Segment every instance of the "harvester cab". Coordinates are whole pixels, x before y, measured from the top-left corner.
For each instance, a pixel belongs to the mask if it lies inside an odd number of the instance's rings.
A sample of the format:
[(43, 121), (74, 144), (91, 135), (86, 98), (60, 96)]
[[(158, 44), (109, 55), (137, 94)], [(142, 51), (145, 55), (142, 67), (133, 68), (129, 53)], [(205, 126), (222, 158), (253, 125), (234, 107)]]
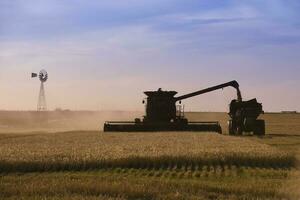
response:
[[(142, 120), (137, 118), (132, 122), (105, 122), (104, 127), (105, 132), (117, 131), (124, 132), (151, 131), (197, 131), (214, 132), (223, 133), (219, 122), (211, 122), (195, 121), (189, 122), (187, 118), (184, 115), (184, 110), (182, 106), (175, 104), (185, 99), (186, 99), (228, 87), (232, 87), (236, 89), (237, 93), (237, 99), (232, 102), (230, 108), (230, 114), (231, 119), (229, 123), (230, 129), (229, 133), (239, 134), (244, 131), (261, 131), (262, 128), (256, 130), (256, 125), (263, 122), (258, 122), (257, 118), (262, 110), (253, 106), (262, 104), (255, 104), (247, 102), (243, 102), (238, 82), (236, 81), (232, 81), (230, 82), (215, 86), (177, 97), (174, 96), (178, 93), (175, 91), (164, 91), (160, 88), (156, 91), (147, 91), (143, 93), (147, 96), (146, 101), (146, 113)], [(256, 111), (256, 116), (252, 113)]]
[(162, 91), (160, 87), (157, 91), (150, 91), (144, 92), (147, 97), (146, 104), (146, 114), (144, 117), (143, 121), (146, 123), (168, 123), (172, 121), (175, 121), (177, 117), (176, 114), (176, 107), (174, 99), (174, 96), (178, 93), (174, 91)]

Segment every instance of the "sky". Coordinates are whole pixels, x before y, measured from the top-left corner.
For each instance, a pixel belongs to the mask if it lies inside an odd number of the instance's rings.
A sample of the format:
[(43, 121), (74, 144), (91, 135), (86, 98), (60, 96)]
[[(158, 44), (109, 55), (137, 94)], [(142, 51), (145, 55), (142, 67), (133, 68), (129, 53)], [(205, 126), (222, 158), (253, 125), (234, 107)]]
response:
[[(263, 104), (265, 111), (300, 110), (300, 77), (300, 1), (296, 0), (124, 0), (113, 1), (109, 0), (0, 0), (0, 110), (35, 110), (36, 108), (40, 84), (38, 79), (31, 79), (30, 74), (45, 68), (49, 74), (49, 79), (45, 85), (48, 109), (59, 108), (77, 110), (126, 110), (141, 111), (145, 108), (141, 103), (144, 97), (143, 90), (176, 90), (179, 95), (184, 94), (236, 79), (240, 83), (242, 94), (245, 100), (255, 98)], [(218, 91), (183, 101), (187, 111), (227, 111), (230, 100), (236, 98), (235, 91), (231, 88)]]

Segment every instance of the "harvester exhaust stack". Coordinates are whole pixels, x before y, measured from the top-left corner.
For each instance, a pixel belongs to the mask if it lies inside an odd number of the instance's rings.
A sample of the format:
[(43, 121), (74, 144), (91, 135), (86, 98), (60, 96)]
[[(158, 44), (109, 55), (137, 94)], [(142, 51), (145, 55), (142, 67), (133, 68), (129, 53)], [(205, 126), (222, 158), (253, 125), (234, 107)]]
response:
[[(215, 86), (177, 97), (174, 96), (178, 93), (175, 91), (164, 91), (160, 88), (156, 91), (147, 91), (143, 93), (147, 96), (146, 105), (146, 114), (142, 120), (137, 118), (135, 121), (105, 122), (104, 127), (104, 132), (113, 132), (111, 131), (126, 132), (151, 131), (201, 131), (222, 133), (221, 125), (217, 122), (202, 122), (198, 121), (190, 122), (185, 118), (183, 106), (175, 104), (176, 102), (193, 97), (228, 87), (232, 87), (236, 89), (237, 93), (237, 99), (231, 104), (239, 104), (235, 106), (236, 110), (231, 110), (229, 114), (233, 122), (231, 122), (234, 126), (230, 133), (240, 134), (241, 130), (249, 131), (253, 130), (248, 123), (247, 127), (241, 124), (247, 119), (255, 120), (262, 111), (262, 106), (256, 102), (252, 104), (243, 103), (238, 81), (232, 81), (230, 82)], [(248, 106), (252, 107), (252, 114), (247, 113), (250, 108), (243, 109)], [(236, 114), (236, 112), (243, 112), (243, 115)]]

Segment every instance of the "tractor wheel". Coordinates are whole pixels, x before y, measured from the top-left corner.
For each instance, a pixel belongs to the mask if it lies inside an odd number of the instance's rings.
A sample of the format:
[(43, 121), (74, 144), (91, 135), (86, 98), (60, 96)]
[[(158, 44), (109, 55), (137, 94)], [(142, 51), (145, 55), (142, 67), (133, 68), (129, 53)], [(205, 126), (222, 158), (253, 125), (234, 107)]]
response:
[(234, 121), (230, 120), (228, 122), (228, 131), (229, 135), (234, 135), (234, 131), (233, 122)]
[(265, 121), (263, 120), (256, 120), (255, 127), (253, 129), (253, 134), (258, 136), (262, 136), (265, 135)]

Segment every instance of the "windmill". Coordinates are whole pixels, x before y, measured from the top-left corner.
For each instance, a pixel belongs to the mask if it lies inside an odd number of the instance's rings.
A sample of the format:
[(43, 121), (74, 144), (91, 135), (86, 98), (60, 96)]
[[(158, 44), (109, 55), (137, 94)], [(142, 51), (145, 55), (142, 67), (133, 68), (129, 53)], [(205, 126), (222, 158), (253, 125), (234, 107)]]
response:
[(42, 70), (37, 74), (38, 73), (33, 73), (32, 72), (31, 77), (34, 78), (38, 77), (41, 83), (40, 88), (39, 96), (38, 100), (37, 109), (39, 111), (46, 111), (47, 109), (46, 98), (45, 93), (44, 84), (48, 79), (48, 75), (47, 71), (43, 69), (44, 70)]

